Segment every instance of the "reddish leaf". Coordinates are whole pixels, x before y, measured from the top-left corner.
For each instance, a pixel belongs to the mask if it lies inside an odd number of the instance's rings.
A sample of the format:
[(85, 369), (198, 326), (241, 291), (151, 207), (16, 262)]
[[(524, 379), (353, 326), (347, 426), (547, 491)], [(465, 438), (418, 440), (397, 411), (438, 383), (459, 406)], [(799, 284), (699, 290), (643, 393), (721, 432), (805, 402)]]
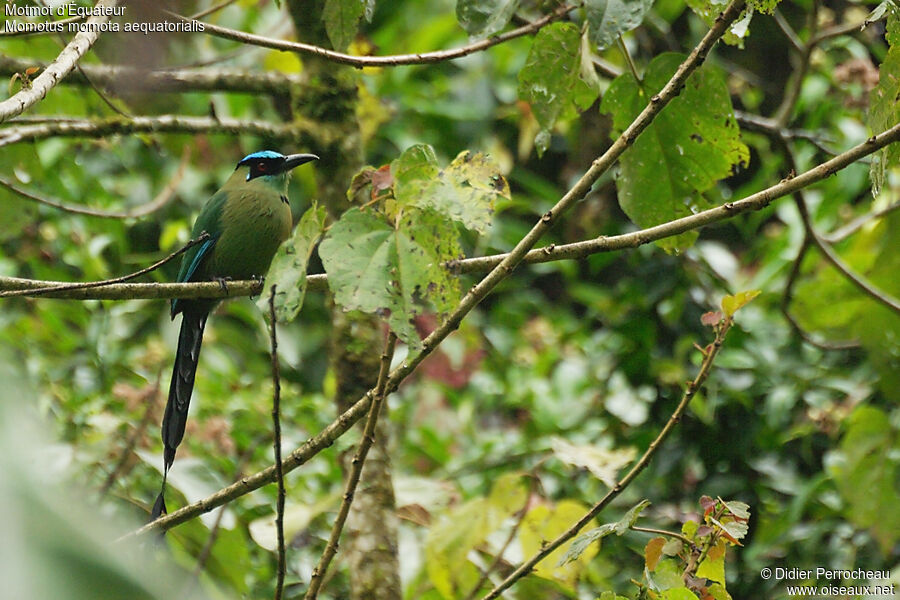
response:
[(706, 326), (713, 326), (718, 324), (723, 318), (723, 314), (719, 311), (711, 311), (706, 313), (701, 316), (701, 323)]
[(648, 541), (645, 547), (644, 553), (645, 555), (645, 563), (648, 570), (654, 571), (662, 554), (662, 549), (666, 542), (664, 538), (660, 537), (655, 537)]

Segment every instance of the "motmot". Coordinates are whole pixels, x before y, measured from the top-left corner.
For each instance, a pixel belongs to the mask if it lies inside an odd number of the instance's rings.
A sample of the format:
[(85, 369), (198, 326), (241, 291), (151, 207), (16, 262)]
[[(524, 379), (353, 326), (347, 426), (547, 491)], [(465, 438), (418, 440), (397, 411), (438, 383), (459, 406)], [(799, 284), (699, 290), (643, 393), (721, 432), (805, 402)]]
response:
[[(234, 172), (225, 183), (205, 204), (194, 223), (191, 238), (196, 238), (205, 232), (209, 238), (184, 252), (177, 282), (188, 282), (218, 280), (224, 285), (227, 280), (263, 278), (280, 244), (289, 237), (292, 225), (292, 215), (287, 194), (287, 186), (290, 173), (294, 168), (319, 158), (313, 154), (292, 154), (287, 156), (269, 149), (246, 155), (237, 165)], [(171, 300), (171, 319), (181, 312), (182, 320), (168, 397), (161, 428), (161, 435), (164, 447), (164, 467), (162, 487), (151, 514), (153, 520), (166, 513), (164, 498), (167, 474), (173, 463), (177, 448), (183, 439), (205, 325), (210, 312), (219, 303), (217, 299), (176, 299)]]

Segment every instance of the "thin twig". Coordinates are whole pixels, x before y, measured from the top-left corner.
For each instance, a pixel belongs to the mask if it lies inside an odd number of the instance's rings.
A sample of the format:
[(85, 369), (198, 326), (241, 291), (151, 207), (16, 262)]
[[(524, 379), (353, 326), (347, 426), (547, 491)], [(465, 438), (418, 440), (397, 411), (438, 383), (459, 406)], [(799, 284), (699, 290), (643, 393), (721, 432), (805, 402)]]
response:
[(639, 83), (642, 81), (635, 64), (621, 34), (617, 38), (617, 44), (634, 79)]
[(782, 14), (780, 10), (776, 8), (773, 14), (774, 19), (777, 25), (788, 40), (796, 52), (800, 53), (804, 52), (804, 45), (795, 31)]
[(864, 214), (829, 234), (820, 236), (822, 240), (830, 244), (836, 244), (846, 239), (858, 231), (870, 222), (881, 218), (900, 208), (900, 202), (896, 202), (884, 208)]
[(157, 262), (136, 272), (116, 278), (98, 281), (74, 283), (23, 290), (0, 291), (0, 298), (6, 297), (39, 295), (51, 292), (59, 292), (90, 288), (122, 283), (153, 271), (177, 257), (192, 247), (209, 239), (209, 233), (203, 232), (200, 236), (190, 241), (183, 247)]
[(277, 355), (277, 322), (274, 303), (277, 285), (273, 285), (269, 297), (269, 304), (272, 378), (274, 390), (273, 395), (273, 405), (271, 413), (273, 421), (273, 438), (277, 491), (276, 511), (275, 522), (277, 541), (277, 576), (274, 600), (282, 600), (286, 566), (286, 557), (284, 531), (285, 490), (281, 454), (280, 396), (279, 362)]
[[(192, 579), (181, 592), (180, 597), (185, 598), (191, 597), (193, 589), (211, 554), (215, 543), (221, 530), (221, 524), (226, 511), (228, 507), (222, 506), (218, 511), (212, 527), (203, 547), (197, 556), (196, 563), (192, 572)], [(257, 439), (246, 448), (238, 458), (234, 472), (233, 479), (239, 479), (261, 441), (261, 439)]]
[(834, 250), (831, 246), (822, 239), (812, 224), (805, 200), (798, 192), (795, 196), (795, 201), (808, 234), (812, 242), (820, 251), (824, 258), (855, 286), (866, 295), (882, 304), (896, 313), (900, 314), (900, 301), (889, 294), (880, 290), (855, 272)]
[[(821, 238), (814, 226), (801, 188), (793, 192), (792, 196), (800, 214), (808, 238), (819, 250), (825, 259), (830, 263), (861, 291), (871, 298), (881, 303), (896, 313), (900, 313), (900, 302), (889, 294), (880, 290), (855, 272), (841, 258), (828, 243)], [(788, 143), (784, 138), (780, 138), (779, 143), (789, 167), (794, 171), (797, 167), (795, 158)]]
[[(438, 63), (466, 56), (519, 37), (535, 33), (548, 24), (563, 17), (576, 8), (576, 5), (564, 5), (530, 24), (454, 49), (430, 52), (384, 56), (357, 56), (331, 50), (314, 45), (271, 38), (231, 29), (203, 22), (203, 33), (239, 42), (273, 49), (314, 55), (327, 60), (359, 68), (377, 66), (381, 67)], [(166, 10), (161, 11), (175, 20), (185, 23), (193, 23), (194, 20)]]
[(661, 529), (637, 526), (633, 525), (629, 528), (634, 531), (635, 531), (660, 535), (678, 539), (689, 546), (693, 544), (691, 540), (685, 536), (679, 533)]
[[(0, 102), (0, 122), (20, 114), (44, 98), (48, 92), (74, 68), (76, 64), (97, 40), (100, 33), (99, 28), (88, 27), (78, 32), (68, 45), (62, 51), (50, 66), (31, 82), (31, 86), (20, 90), (13, 96)], [(102, 11), (118, 6), (119, 0), (98, 0), (96, 7)], [(109, 16), (101, 15), (90, 16), (86, 25), (96, 24), (101, 25), (109, 21)]]
[(368, 452), (375, 440), (376, 424), (386, 396), (386, 385), (397, 338), (394, 333), (390, 331), (383, 350), (378, 377), (362, 438), (352, 461), (341, 504), (326, 547), (317, 565), (312, 573), (309, 586), (304, 597), (307, 600), (314, 600), (317, 596), (328, 568), (338, 549), (340, 536), (348, 516)]
[[(779, 126), (786, 126), (790, 121), (796, 104), (799, 99), (801, 90), (811, 63), (812, 52), (817, 46), (809, 41), (799, 52), (799, 63), (787, 83), (782, 101), (772, 117)], [(807, 23), (810, 39), (814, 40), (818, 25), (819, 0), (813, 0), (808, 14)]]
[[(76, 63), (75, 68), (84, 78), (88, 85), (103, 102), (112, 110), (116, 113), (124, 117), (132, 116), (126, 111), (115, 105), (109, 97), (101, 90), (94, 83), (84, 72), (80, 64)], [(67, 44), (65, 39), (60, 31), (56, 31), (55, 37), (61, 49), (65, 49)], [(48, 7), (48, 4), (43, 0), (35, 0), (38, 5), (44, 7)]]
[(867, 25), (868, 21), (865, 20), (861, 22), (847, 23), (833, 26), (820, 32), (812, 37), (809, 43), (815, 47), (825, 41), (837, 37), (860, 31)]
[(725, 318), (716, 329), (716, 339), (706, 348), (700, 370), (694, 379), (688, 383), (682, 398), (665, 425), (640, 458), (627, 473), (608, 491), (606, 495), (573, 525), (553, 540), (542, 545), (541, 549), (521, 565), (481, 600), (491, 600), (497, 597), (521, 578), (530, 573), (536, 565), (567, 541), (575, 536), (633, 481), (646, 467), (663, 442), (680, 420), (689, 403), (706, 380), (727, 333), (733, 322), (730, 318)]
[(189, 19), (195, 20), (200, 19), (214, 13), (219, 11), (236, 2), (236, 0), (225, 0), (211, 7), (204, 10), (196, 13), (190, 16)]
[(800, 274), (803, 259), (812, 242), (808, 235), (804, 235), (804, 239), (796, 257), (793, 262), (785, 285), (780, 304), (780, 309), (783, 315), (795, 333), (806, 342), (820, 349), (828, 351), (843, 350), (858, 347), (860, 342), (852, 341), (829, 342), (818, 339), (801, 327), (789, 310), (793, 299), (793, 287)]
[(19, 187), (7, 178), (0, 176), (0, 185), (23, 197), (39, 203), (71, 213), (100, 218), (122, 219), (143, 217), (159, 210), (165, 206), (174, 198), (175, 192), (183, 176), (190, 155), (189, 148), (185, 146), (185, 150), (178, 168), (166, 185), (150, 202), (122, 212), (116, 211), (105, 211), (66, 203), (37, 194)]
[[(676, 71), (669, 81), (633, 122), (552, 209), (546, 212), (529, 232), (519, 242), (479, 283), (472, 287), (445, 321), (421, 342), (422, 350), (396, 368), (388, 378), (385, 393), (392, 393), (400, 384), (452, 331), (456, 330), (464, 317), (520, 264), (531, 249), (559, 216), (587, 194), (598, 178), (607, 171), (672, 98), (682, 89), (686, 80), (701, 64), (712, 47), (741, 13), (744, 6), (744, 0), (733, 0), (717, 18), (714, 25)], [(125, 539), (151, 531), (168, 529), (259, 487), (273, 476), (270, 468), (222, 490), (199, 502), (164, 516), (121, 538)], [(285, 471), (297, 467), (331, 444), (365, 414), (373, 400), (371, 390), (332, 423), (292, 453), (285, 462)], [(871, 138), (861, 152), (872, 153), (878, 143), (885, 143), (885, 136), (900, 135), (900, 125), (893, 131)], [(734, 212), (739, 203), (728, 203), (719, 209), (727, 214)], [(767, 205), (773, 198), (764, 192), (756, 201)], [(683, 219), (689, 230), (700, 213)], [(752, 209), (753, 203), (741, 204), (738, 212)], [(659, 232), (666, 225), (646, 230)], [(644, 243), (640, 237), (631, 243)], [(836, 164), (834, 159), (825, 165)], [(846, 156), (853, 156), (851, 151)]]

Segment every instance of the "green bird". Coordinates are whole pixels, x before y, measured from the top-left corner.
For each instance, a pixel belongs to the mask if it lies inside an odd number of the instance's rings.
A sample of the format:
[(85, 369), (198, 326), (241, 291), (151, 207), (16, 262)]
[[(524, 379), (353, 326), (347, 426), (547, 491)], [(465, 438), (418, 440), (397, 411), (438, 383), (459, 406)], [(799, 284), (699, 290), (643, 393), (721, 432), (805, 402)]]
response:
[[(285, 156), (270, 149), (250, 154), (237, 163), (235, 171), (205, 205), (194, 223), (191, 237), (195, 238), (206, 232), (210, 238), (185, 252), (177, 281), (182, 282), (240, 280), (263, 277), (278, 247), (290, 235), (292, 220), (287, 188), (290, 171), (300, 165), (318, 159), (314, 154), (294, 154)], [(173, 299), (171, 303), (172, 320), (179, 312), (183, 315), (167, 403), (162, 423), (161, 435), (164, 446), (164, 475), (161, 490), (150, 516), (154, 520), (166, 512), (164, 497), (167, 474), (173, 463), (177, 447), (183, 439), (205, 324), (210, 312), (220, 300), (214, 299)]]

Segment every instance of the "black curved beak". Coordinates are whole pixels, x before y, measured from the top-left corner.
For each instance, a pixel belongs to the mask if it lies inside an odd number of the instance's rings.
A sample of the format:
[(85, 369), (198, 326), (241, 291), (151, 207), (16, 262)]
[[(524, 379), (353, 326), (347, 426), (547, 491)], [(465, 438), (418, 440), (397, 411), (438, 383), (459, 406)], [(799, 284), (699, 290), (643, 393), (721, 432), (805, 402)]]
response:
[(310, 154), (293, 154), (286, 156), (282, 167), (282, 171), (285, 172), (289, 171), (300, 165), (319, 159), (318, 155)]

